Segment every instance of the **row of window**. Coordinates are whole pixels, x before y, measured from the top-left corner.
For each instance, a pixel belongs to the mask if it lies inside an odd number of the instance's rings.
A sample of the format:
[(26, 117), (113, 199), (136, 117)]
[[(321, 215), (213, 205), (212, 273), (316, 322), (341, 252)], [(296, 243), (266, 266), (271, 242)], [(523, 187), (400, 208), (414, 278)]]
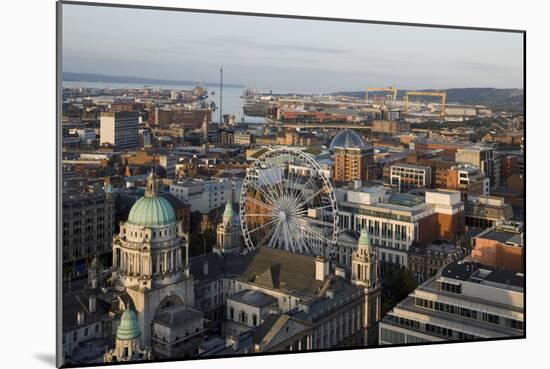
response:
[(83, 246), (78, 242), (74, 242), (72, 246), (69, 240), (63, 240), (63, 259), (66, 260), (70, 258), (78, 258), (91, 255), (96, 252), (101, 252), (107, 249), (107, 245), (103, 243), (89, 244)]
[(349, 310), (339, 318), (326, 321), (322, 327), (323, 331), (322, 338), (320, 335), (320, 327), (316, 331), (316, 348), (330, 347), (333, 346), (352, 335), (360, 329), (360, 321), (359, 317), (361, 313), (360, 308), (358, 307)]
[(367, 209), (352, 207), (342, 205), (341, 210), (351, 213), (355, 215), (359, 215), (372, 216), (370, 217), (389, 219), (407, 222), (411, 222), (411, 216), (402, 215)]
[(461, 285), (459, 284), (453, 284), (445, 282), (441, 282), (440, 285), (441, 290), (457, 294), (461, 294)]
[[(240, 311), (238, 315), (238, 322), (248, 325), (248, 314), (244, 311)], [(233, 307), (230, 307), (229, 314), (230, 321), (231, 320), (235, 320), (235, 312)], [(252, 326), (255, 326), (254, 327), (258, 325), (258, 318), (256, 314), (252, 314)]]
[[(72, 340), (73, 342), (77, 341), (78, 337), (78, 331), (80, 330), (74, 330), (72, 334)], [(85, 327), (83, 331), (83, 337), (88, 337), (90, 332), (89, 331), (89, 327)], [(99, 323), (96, 323), (94, 327), (94, 330), (96, 334), (99, 333), (100, 326)], [(62, 338), (62, 343), (65, 344), (67, 343), (68, 334), (64, 334)]]
[(416, 297), (415, 302), (416, 306), (422, 307), (451, 314), (458, 315), (466, 318), (483, 321), (497, 325), (501, 325), (512, 328), (522, 330), (524, 326), (523, 322), (518, 320), (501, 317), (497, 315), (457, 306), (435, 301), (428, 300)]
[[(175, 233), (171, 228), (166, 228), (168, 229), (158, 231), (158, 235), (159, 237), (164, 236)], [(137, 231), (135, 232), (129, 232), (129, 236), (132, 237), (138, 237), (138, 234), (139, 234), (139, 237), (143, 237), (143, 232), (139, 232), (139, 233)], [(156, 237), (157, 235), (157, 231), (153, 231), (153, 237)], [(126, 228), (123, 229), (123, 234), (126, 235)], [(148, 239), (148, 233), (145, 233), (145, 239)]]

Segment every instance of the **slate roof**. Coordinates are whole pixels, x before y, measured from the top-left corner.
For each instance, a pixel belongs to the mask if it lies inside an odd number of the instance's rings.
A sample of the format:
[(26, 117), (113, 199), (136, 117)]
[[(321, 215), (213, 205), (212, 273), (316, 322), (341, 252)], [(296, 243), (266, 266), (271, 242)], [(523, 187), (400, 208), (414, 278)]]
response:
[(63, 332), (71, 330), (77, 327), (77, 314), (80, 310), (84, 312), (84, 325), (88, 325), (99, 321), (108, 316), (111, 306), (109, 303), (98, 298), (96, 300), (96, 310), (92, 313), (89, 309), (89, 300), (90, 292), (87, 290), (82, 290), (77, 292), (68, 294), (64, 294), (63, 299), (62, 311), (63, 315)]
[(297, 254), (275, 249), (265, 247), (261, 247), (256, 253), (242, 274), (238, 279), (256, 284), (266, 288), (277, 289), (292, 291), (305, 297), (313, 297), (324, 283), (315, 279), (315, 257), (306, 255)]
[(182, 325), (189, 321), (198, 319), (202, 318), (203, 314), (199, 311), (183, 305), (172, 307), (159, 314), (154, 320), (155, 323), (159, 323), (166, 326), (171, 327)]
[(235, 294), (227, 298), (229, 299), (249, 305), (258, 307), (262, 307), (277, 302), (276, 298), (259, 291), (257, 291), (246, 289)]

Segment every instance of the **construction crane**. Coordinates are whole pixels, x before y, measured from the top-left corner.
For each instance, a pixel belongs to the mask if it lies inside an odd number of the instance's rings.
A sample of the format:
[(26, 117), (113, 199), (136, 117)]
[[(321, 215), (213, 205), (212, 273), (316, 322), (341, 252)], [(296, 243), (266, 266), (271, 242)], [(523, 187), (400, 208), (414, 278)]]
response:
[(429, 92), (411, 91), (407, 91), (403, 99), (404, 107), (404, 111), (406, 112), (408, 111), (409, 95), (418, 96), (426, 96), (441, 97), (441, 106), (442, 104), (441, 113), (442, 118), (445, 114), (446, 99), (447, 95), (446, 92)]
[(367, 88), (366, 90), (365, 97), (365, 101), (368, 102), (368, 92), (371, 91), (380, 91), (393, 92), (393, 102), (397, 101), (396, 100), (398, 89), (389, 87), (390, 88)]

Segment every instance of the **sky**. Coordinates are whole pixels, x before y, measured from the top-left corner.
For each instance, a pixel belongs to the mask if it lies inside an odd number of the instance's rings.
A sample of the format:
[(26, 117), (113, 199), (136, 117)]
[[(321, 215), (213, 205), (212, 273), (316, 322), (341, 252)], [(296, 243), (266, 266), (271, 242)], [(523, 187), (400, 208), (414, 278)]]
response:
[(338, 22), (166, 11), (85, 6), (64, 4), (62, 19), (62, 60), (64, 72), (70, 72), (165, 79), (215, 82), (219, 80), (219, 66), (224, 65), (224, 82), (244, 85), (248, 88), (279, 91), (314, 92), (357, 91), (370, 87), (385, 87), (392, 86), (402, 89), (481, 87), (523, 88), (523, 34), (514, 33)]

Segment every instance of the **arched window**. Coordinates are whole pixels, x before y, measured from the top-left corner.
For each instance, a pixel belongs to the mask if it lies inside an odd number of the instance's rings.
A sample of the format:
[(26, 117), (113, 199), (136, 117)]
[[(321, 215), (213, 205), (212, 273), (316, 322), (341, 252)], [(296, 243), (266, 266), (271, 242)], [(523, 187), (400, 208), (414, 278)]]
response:
[(252, 324), (253, 326), (257, 326), (257, 316), (258, 315), (254, 314), (252, 316)]
[(233, 320), (234, 318), (234, 309), (232, 306), (230, 309), (230, 319)]

